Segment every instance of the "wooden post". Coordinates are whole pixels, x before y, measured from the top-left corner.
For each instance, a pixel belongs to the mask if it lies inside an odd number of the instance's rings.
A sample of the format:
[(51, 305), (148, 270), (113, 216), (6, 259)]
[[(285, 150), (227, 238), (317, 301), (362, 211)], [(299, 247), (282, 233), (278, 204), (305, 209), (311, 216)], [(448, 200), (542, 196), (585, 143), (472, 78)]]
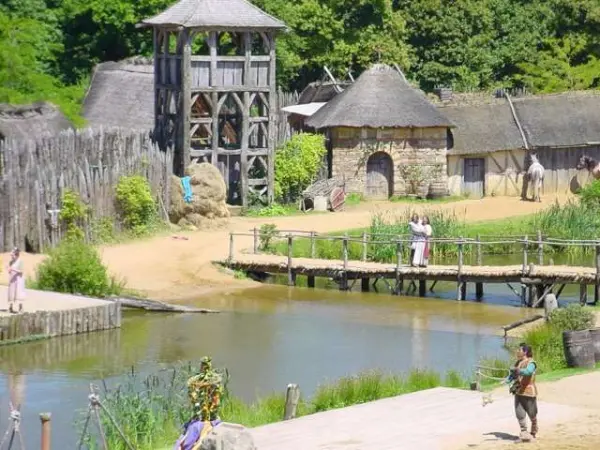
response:
[[(478, 234), (476, 238), (476, 265), (481, 267), (482, 263), (482, 253), (481, 236)], [(484, 294), (483, 283), (481, 282), (475, 282), (475, 292), (476, 300), (481, 300)]]
[(288, 234), (287, 238), (288, 248), (287, 268), (288, 272), (288, 286), (294, 286), (295, 284), (295, 279), (294, 275), (292, 271), (292, 265), (293, 243), (293, 238), (292, 234)]
[(364, 232), (362, 234), (362, 261), (366, 261), (367, 260), (368, 244), (367, 238), (367, 234), (368, 233)]
[(476, 263), (477, 267), (482, 265), (482, 253), (481, 238), (479, 234), (478, 234), (476, 238)]
[(315, 231), (311, 231), (311, 241), (310, 246), (311, 258), (314, 259), (315, 259), (316, 255), (316, 245), (315, 247), (316, 241), (316, 233)]
[(594, 305), (597, 305), (600, 295), (600, 245), (596, 245), (596, 284), (594, 284)]
[(286, 391), (286, 395), (284, 415), (284, 420), (289, 420), (295, 418), (297, 414), (297, 409), (300, 397), (300, 392), (298, 384), (288, 384)]
[(585, 306), (587, 303), (587, 284), (583, 283), (580, 283), (580, 292), (579, 299), (581, 306)]
[(541, 230), (538, 230), (537, 234), (538, 246), (538, 265), (542, 266), (544, 261), (543, 254), (543, 238)]
[(51, 413), (40, 413), (41, 427), (41, 450), (50, 450), (51, 446)]
[(180, 122), (180, 138), (176, 140), (181, 144), (181, 165), (180, 170), (182, 176), (186, 167), (190, 164), (191, 160), (190, 152), (191, 150), (191, 139), (190, 132), (191, 110), (192, 106), (191, 101), (192, 96), (191, 91), (192, 80), (191, 73), (191, 38), (189, 29), (183, 29), (180, 33), (180, 38), (183, 42), (181, 65), (181, 106), (182, 110), (179, 118)]
[(348, 288), (348, 278), (347, 274), (348, 266), (348, 237), (349, 236), (345, 235), (342, 242), (343, 254), (343, 275), (341, 289), (343, 290), (347, 290)]
[(476, 282), (475, 285), (475, 292), (476, 300), (480, 300), (482, 299), (484, 295), (484, 291), (483, 284), (482, 282)]
[(402, 243), (400, 240), (396, 241), (396, 288), (394, 289), (394, 293), (395, 295), (399, 295), (401, 290), (400, 285), (400, 267), (402, 264)]
[(464, 300), (466, 292), (466, 286), (462, 286), (464, 285), (461, 274), (462, 274), (463, 258), (464, 257), (463, 252), (463, 237), (461, 236), (458, 242), (458, 262), (457, 267), (458, 271), (457, 276), (457, 300)]
[(255, 226), (253, 230), (254, 238), (254, 254), (256, 254), (258, 253), (259, 243), (259, 239), (258, 228), (256, 227)]
[(365, 277), (361, 278), (361, 291), (364, 292), (369, 292), (370, 287), (369, 285), (369, 281), (370, 281), (368, 277)]
[[(523, 278), (526, 274), (528, 263), (528, 238), (527, 234), (524, 238), (523, 251), (522, 274)], [(521, 283), (521, 301), (522, 305), (528, 305), (527, 296), (527, 286), (523, 283)]]
[(307, 284), (309, 288), (314, 288), (315, 286), (315, 276), (313, 275), (308, 275), (307, 278)]
[(419, 280), (419, 296), (421, 297), (425, 297), (427, 288), (426, 285), (426, 280)]
[(230, 233), (229, 248), (229, 262), (233, 261), (234, 255), (234, 234), (232, 233)]

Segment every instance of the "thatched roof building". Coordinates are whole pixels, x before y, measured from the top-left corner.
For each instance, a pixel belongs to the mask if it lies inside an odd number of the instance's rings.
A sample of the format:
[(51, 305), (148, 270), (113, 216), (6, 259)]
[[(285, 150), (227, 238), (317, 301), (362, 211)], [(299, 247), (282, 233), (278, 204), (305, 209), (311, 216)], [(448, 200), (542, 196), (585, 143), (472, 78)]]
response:
[(402, 74), (392, 67), (381, 64), (377, 64), (361, 74), (359, 78), (340, 94), (336, 96), (306, 121), (307, 125), (316, 129), (339, 127), (399, 128), (452, 127), (452, 123), (437, 110), (421, 92), (409, 85)]
[(54, 135), (66, 129), (73, 128), (71, 123), (56, 106), (46, 102), (38, 102), (27, 105), (16, 105), (0, 104), (0, 139), (8, 138), (15, 139), (22, 139)]
[(152, 60), (143, 58), (133, 58), (119, 62), (108, 62), (100, 64), (95, 68), (89, 89), (83, 103), (83, 115), (91, 127), (116, 127), (151, 131), (154, 127), (154, 76)]
[(246, 0), (181, 0), (152, 18), (143, 20), (141, 24), (147, 26), (171, 26), (207, 30), (247, 31), (248, 29), (269, 31), (282, 30), (286, 28), (284, 23), (263, 11)]
[[(581, 91), (547, 95), (535, 95), (511, 98), (517, 118), (530, 148), (550, 148), (583, 146), (600, 142), (600, 91)], [(448, 150), (450, 154), (467, 154), (484, 153), (504, 150), (526, 148), (509, 103), (505, 98), (494, 98), (488, 95), (475, 94), (458, 96), (456, 100), (440, 105), (440, 110), (458, 126), (453, 131), (454, 146)]]

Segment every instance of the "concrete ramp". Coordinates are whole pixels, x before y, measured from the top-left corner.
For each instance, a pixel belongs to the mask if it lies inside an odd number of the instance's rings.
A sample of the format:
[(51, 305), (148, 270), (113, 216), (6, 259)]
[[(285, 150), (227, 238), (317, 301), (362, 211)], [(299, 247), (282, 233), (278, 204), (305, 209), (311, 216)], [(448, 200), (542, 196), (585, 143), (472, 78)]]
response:
[[(482, 407), (482, 393), (450, 388), (436, 388), (317, 414), (251, 429), (258, 450), (429, 450), (446, 449), (450, 443), (462, 436), (482, 436), (488, 433), (509, 433), (515, 435), (519, 432), (513, 409), (513, 396), (494, 398), (494, 402)], [(580, 410), (568, 406), (539, 402), (539, 414), (540, 427), (544, 428), (553, 423), (562, 422), (577, 414)], [(491, 434), (489, 439), (497, 439)]]

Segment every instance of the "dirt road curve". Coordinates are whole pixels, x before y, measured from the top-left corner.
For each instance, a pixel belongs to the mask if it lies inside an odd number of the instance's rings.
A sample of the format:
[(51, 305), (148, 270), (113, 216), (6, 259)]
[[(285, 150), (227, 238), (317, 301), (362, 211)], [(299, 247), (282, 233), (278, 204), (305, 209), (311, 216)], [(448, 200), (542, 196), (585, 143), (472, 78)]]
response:
[[(228, 250), (228, 231), (245, 232), (263, 223), (275, 223), (279, 229), (309, 230), (327, 232), (368, 225), (373, 212), (397, 213), (410, 207), (419, 210), (426, 208), (453, 211), (468, 221), (490, 220), (532, 213), (550, 205), (554, 201), (564, 201), (566, 197), (546, 196), (541, 203), (523, 202), (516, 198), (498, 197), (479, 200), (468, 200), (445, 204), (420, 206), (385, 202), (365, 203), (343, 212), (261, 219), (240, 217), (232, 218), (228, 227), (222, 230), (176, 233), (188, 240), (176, 239), (171, 235), (157, 237), (101, 248), (102, 256), (111, 273), (126, 280), (128, 287), (143, 292), (152, 298), (170, 300), (182, 300), (220, 290), (252, 286), (253, 282), (246, 280), (235, 280), (212, 265), (211, 261), (225, 257)], [(25, 255), (24, 261), (28, 275), (33, 274), (36, 265), (43, 257), (39, 255)], [(251, 237), (236, 239), (236, 250), (251, 247)], [(2, 255), (2, 261), (7, 262), (8, 255)]]

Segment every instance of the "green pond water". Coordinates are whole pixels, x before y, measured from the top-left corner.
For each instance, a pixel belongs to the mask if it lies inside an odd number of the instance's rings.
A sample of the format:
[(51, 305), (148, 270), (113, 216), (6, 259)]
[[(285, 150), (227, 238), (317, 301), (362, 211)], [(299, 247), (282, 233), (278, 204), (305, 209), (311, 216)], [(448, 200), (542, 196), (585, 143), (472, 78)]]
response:
[[(198, 360), (205, 355), (211, 355), (216, 366), (227, 367), (232, 377), (230, 386), (235, 394), (248, 400), (275, 391), (282, 392), (289, 382), (299, 383), (303, 394), (310, 395), (319, 383), (371, 369), (400, 372), (416, 367), (445, 371), (449, 369), (470, 373), (481, 356), (505, 356), (502, 338), (496, 334), (500, 327), (536, 312), (517, 307), (520, 301), (503, 285), (487, 285), (483, 302), (473, 302), (473, 291), (466, 302), (454, 301), (455, 283), (439, 283), (430, 298), (418, 298), (377, 293), (340, 292), (336, 290), (294, 288), (272, 285), (205, 298), (198, 305), (223, 311), (215, 315), (187, 315), (126, 312), (121, 329), (10, 346), (0, 347), (0, 425), (7, 426), (10, 386), (19, 385), (21, 392), (24, 436), (28, 447), (39, 445), (39, 412), (52, 412), (53, 448), (75, 448), (78, 433), (74, 423), (79, 411), (86, 408), (89, 383), (105, 379), (109, 385), (117, 385), (135, 365), (137, 372), (151, 373), (178, 361)], [(565, 290), (566, 299), (576, 297), (574, 288)]]

